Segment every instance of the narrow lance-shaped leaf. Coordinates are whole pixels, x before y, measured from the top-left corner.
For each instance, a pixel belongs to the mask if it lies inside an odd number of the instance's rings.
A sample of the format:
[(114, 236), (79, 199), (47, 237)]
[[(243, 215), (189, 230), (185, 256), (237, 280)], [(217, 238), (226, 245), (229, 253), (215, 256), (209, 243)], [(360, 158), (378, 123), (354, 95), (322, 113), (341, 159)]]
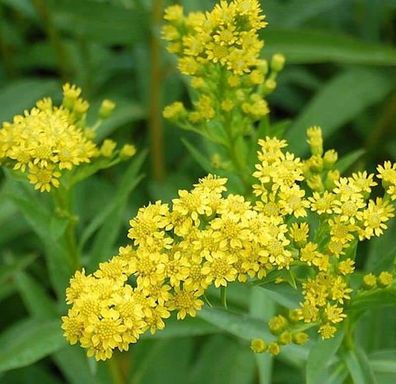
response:
[[(123, 215), (127, 201), (129, 195), (139, 183), (143, 177), (138, 175), (143, 162), (146, 157), (146, 152), (142, 151), (131, 163), (122, 178), (120, 182), (116, 193), (111, 204), (112, 208), (97, 220), (89, 230), (90, 232), (98, 227), (97, 223), (103, 223), (100, 229), (97, 233), (95, 237), (91, 251), (91, 256), (89, 259), (89, 268), (95, 269), (98, 263), (110, 257), (110, 253), (112, 249), (122, 223), (121, 219)], [(86, 233), (83, 237), (84, 241), (89, 237), (90, 233)]]
[(366, 354), (363, 349), (359, 348), (348, 350), (342, 355), (348, 369), (350, 375), (354, 383), (365, 384), (377, 384), (373, 371), (370, 365)]
[(286, 56), (288, 63), (314, 63), (333, 62), (345, 64), (374, 65), (391, 66), (396, 65), (396, 49), (392, 47), (375, 43), (370, 43), (355, 39), (345, 35), (320, 31), (316, 31), (299, 29), (281, 29), (272, 27), (264, 29), (261, 35), (266, 42), (266, 46), (262, 53), (267, 57), (271, 57), (273, 54), (281, 52)]
[(19, 272), (16, 276), (16, 283), (20, 294), (25, 304), (25, 306), (33, 317), (43, 319), (56, 318), (58, 314), (55, 305), (54, 301), (49, 297), (45, 291), (44, 287), (39, 284), (36, 280), (24, 272)]
[(57, 90), (57, 83), (51, 80), (35, 79), (25, 79), (10, 83), (0, 91), (0, 122), (6, 121), (12, 119), (13, 115), (22, 114), (25, 109), (29, 109), (34, 106), (35, 103), (39, 98), (52, 95)]
[(330, 363), (340, 346), (344, 335), (342, 331), (338, 331), (338, 332), (333, 338), (326, 340), (318, 340), (314, 346), (311, 349), (309, 353), (306, 369), (306, 383), (309, 384), (326, 383), (328, 375), (328, 369)]
[[(274, 336), (269, 333), (267, 323), (263, 320), (250, 317), (250, 316), (232, 313), (227, 311), (215, 308), (203, 308), (198, 314), (198, 316), (205, 320), (234, 335), (250, 342), (253, 338), (262, 338), (270, 342), (274, 340)], [(289, 345), (282, 348), (280, 358), (296, 366), (301, 367), (308, 356), (308, 345), (303, 346)]]
[(67, 344), (64, 338), (63, 338), (59, 320), (51, 320), (47, 321), (28, 319), (19, 322), (3, 332), (0, 336), (0, 343), (1, 347), (0, 354), (0, 372), (26, 366), (34, 363), (44, 357), (60, 349)]
[(391, 89), (392, 84), (381, 72), (367, 69), (353, 69), (341, 73), (331, 80), (317, 93), (287, 132), (286, 136), (294, 152), (299, 155), (304, 154), (308, 149), (308, 144), (302, 139), (305, 135), (306, 129), (314, 125), (321, 126), (323, 131), (324, 137), (328, 137), (368, 107), (384, 98)]

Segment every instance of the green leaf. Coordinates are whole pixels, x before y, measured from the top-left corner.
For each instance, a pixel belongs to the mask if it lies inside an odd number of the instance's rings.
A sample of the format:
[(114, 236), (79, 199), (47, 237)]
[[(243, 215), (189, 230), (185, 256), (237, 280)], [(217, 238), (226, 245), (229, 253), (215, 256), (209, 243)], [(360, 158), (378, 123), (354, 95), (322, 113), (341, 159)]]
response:
[(249, 384), (255, 382), (255, 373), (254, 355), (249, 349), (242, 346), (234, 340), (228, 338), (223, 335), (218, 335), (206, 340), (201, 347), (200, 352), (191, 368), (191, 378), (189, 382), (192, 384), (200, 384), (204, 383), (217, 384)]
[(182, 321), (172, 318), (166, 322), (166, 327), (162, 330), (152, 335), (149, 333), (145, 333), (142, 337), (142, 339), (163, 339), (179, 337), (185, 337), (200, 336), (209, 334), (213, 334), (221, 332), (219, 328), (199, 318), (194, 318), (188, 317)]
[(47, 321), (28, 319), (17, 323), (3, 332), (0, 336), (0, 345), (2, 346), (0, 352), (0, 372), (25, 366), (32, 364), (46, 356), (62, 348), (66, 343), (61, 331), (59, 320), (51, 320)]
[(87, 0), (82, 1), (78, 0), (57, 0), (53, 2), (52, 13), (55, 25), (60, 29), (78, 37), (82, 36), (86, 39), (105, 44), (127, 44), (145, 40), (148, 34), (148, 13), (142, 9), (136, 7), (128, 9), (116, 4)]
[(31, 255), (21, 256), (17, 258), (12, 257), (10, 260), (7, 260), (7, 264), (0, 265), (0, 285), (4, 285), (8, 283), (6, 282), (11, 279), (19, 272), (27, 268), (30, 264), (34, 262), (37, 256), (29, 254)]
[[(396, 259), (396, 249), (395, 245), (389, 252), (386, 248), (384, 249), (385, 238), (377, 238), (372, 241), (370, 245), (370, 249), (369, 258), (366, 264), (366, 269), (374, 273), (378, 274), (383, 271), (391, 269)], [(390, 227), (387, 234), (387, 238), (391, 237), (388, 243), (394, 245), (392, 234), (393, 232), (392, 227)]]
[(42, 196), (35, 192), (27, 182), (19, 182), (12, 180), (8, 173), (9, 179), (7, 186), (7, 196), (15, 203), (30, 225), (33, 231), (38, 235), (44, 246), (51, 282), (58, 296), (63, 298), (65, 289), (72, 274), (73, 270), (69, 258), (61, 241), (59, 241), (59, 228), (64, 228), (64, 220), (56, 217), (50, 210), (44, 198), (49, 196)]
[(276, 302), (285, 307), (291, 309), (298, 307), (298, 306), (301, 301), (301, 294), (295, 289), (293, 289), (290, 285), (284, 284), (280, 284), (271, 283), (267, 284), (258, 286), (265, 291), (268, 296)]
[(143, 119), (146, 115), (146, 111), (139, 104), (135, 104), (129, 100), (120, 100), (116, 99), (114, 100), (117, 106), (113, 113), (109, 118), (102, 122), (100, 126), (97, 131), (96, 138), (97, 141), (101, 141), (108, 136), (113, 133), (116, 129), (125, 125), (130, 124), (135, 121)]
[(35, 11), (32, 5), (30, 0), (2, 0), (1, 2), (5, 5), (6, 5), (13, 8), (19, 12), (30, 18), (34, 19), (36, 18)]
[(264, 29), (261, 34), (266, 43), (265, 49), (263, 51), (265, 57), (269, 57), (276, 53), (281, 53), (285, 55), (287, 63), (314, 63), (333, 62), (346, 64), (393, 66), (396, 65), (396, 49), (391, 46), (365, 42), (345, 35), (320, 31), (307, 30), (301, 29), (281, 29), (272, 27)]
[(331, 135), (340, 128), (371, 105), (383, 99), (392, 88), (392, 83), (388, 81), (388, 78), (381, 73), (377, 71), (365, 69), (353, 69), (342, 72), (329, 81), (314, 97), (296, 120), (287, 133), (286, 137), (294, 151), (300, 155), (308, 151), (308, 146), (305, 140), (305, 133), (307, 128), (314, 125), (321, 126), (325, 138)]
[(302, 8), (300, 0), (290, 0), (286, 2), (280, 2), (276, 0), (267, 0), (265, 4), (265, 11), (269, 20), (270, 20), (271, 25), (292, 27), (299, 26), (305, 21), (330, 9), (334, 9), (343, 0), (334, 0), (330, 1), (326, 0), (304, 0), (304, 5)]
[(188, 338), (180, 338), (178, 339), (159, 340), (154, 342), (147, 340), (138, 344), (134, 348), (134, 365), (128, 377), (128, 383), (133, 384), (156, 384), (169, 383), (176, 384), (190, 382), (188, 379), (191, 367), (191, 363), (196, 357), (194, 347), (193, 340)]
[[(267, 324), (265, 321), (254, 318), (244, 314), (237, 314), (217, 308), (203, 308), (198, 314), (199, 317), (220, 328), (240, 338), (250, 341), (255, 338), (262, 338), (270, 342), (274, 340), (274, 336), (269, 333)], [(308, 345), (303, 346), (289, 345), (282, 348), (280, 356), (281, 359), (287, 361), (296, 366), (301, 366), (308, 356)]]
[(36, 364), (3, 373), (0, 379), (2, 383), (11, 384), (19, 384), (23, 383), (28, 384), (38, 383), (43, 384), (60, 384), (64, 383), (56, 371), (52, 371), (48, 366)]
[(345, 384), (345, 381), (348, 376), (348, 371), (345, 364), (342, 360), (339, 360), (336, 364), (332, 365), (329, 369), (329, 374), (327, 382), (329, 384)]
[(396, 287), (388, 287), (390, 288), (379, 289), (375, 289), (361, 292), (351, 299), (348, 308), (349, 311), (356, 311), (373, 310), (376, 308), (391, 306), (396, 306)]
[(181, 140), (194, 159), (205, 171), (209, 173), (213, 173), (213, 168), (210, 162), (207, 158), (207, 156), (206, 156), (193, 146), (187, 139), (183, 138)]
[[(268, 293), (262, 289), (258, 287), (252, 287), (251, 291), (250, 304), (250, 313), (252, 317), (262, 318), (268, 321), (274, 316), (275, 312), (275, 307), (274, 303), (272, 299)], [(259, 380), (259, 384), (266, 384), (271, 383), (272, 372), (273, 366), (273, 358), (270, 354), (266, 353), (267, 354), (254, 354), (255, 359), (258, 372)]]
[(30, 276), (26, 273), (20, 271), (16, 276), (16, 283), (17, 287), (26, 307), (31, 315), (33, 317), (41, 319), (55, 318), (59, 315), (53, 302), (47, 294), (42, 286)]
[(85, 351), (81, 347), (77, 346), (65, 345), (63, 348), (53, 354), (52, 357), (70, 384), (94, 384), (105, 383), (92, 373), (88, 363), (88, 359), (85, 354)]
[(368, 360), (367, 356), (361, 347), (354, 350), (348, 350), (342, 355), (347, 367), (351, 377), (354, 383), (365, 384), (376, 384), (377, 382)]
[(29, 109), (33, 107), (37, 100), (45, 96), (52, 96), (56, 91), (58, 87), (57, 83), (53, 80), (35, 79), (25, 79), (13, 82), (2, 88), (0, 92), (0, 121), (4, 121), (11, 120), (14, 115), (22, 114), (25, 109)]
[(95, 269), (98, 263), (109, 258), (114, 242), (116, 239), (120, 228), (122, 224), (122, 217), (130, 194), (139, 183), (144, 176), (137, 176), (147, 155), (147, 151), (141, 151), (135, 158), (131, 160), (131, 163), (123, 175), (115, 194), (113, 197), (109, 208), (107, 208), (97, 216), (82, 236), (81, 249), (84, 243), (97, 228), (101, 227), (97, 233), (94, 240), (89, 259), (89, 269)]
[(369, 362), (371, 367), (375, 372), (386, 373), (391, 373), (396, 374), (396, 349), (391, 350), (387, 350), (377, 351), (369, 355)]
[(359, 149), (350, 153), (343, 157), (337, 162), (336, 167), (340, 172), (342, 174), (343, 174), (358, 160), (364, 155), (365, 151), (364, 149)]
[(336, 335), (332, 338), (327, 340), (318, 340), (314, 346), (310, 350), (307, 362), (306, 371), (306, 383), (309, 384), (325, 383), (329, 373), (329, 365), (339, 348), (343, 339), (344, 335), (342, 331), (338, 331)]
[(138, 177), (137, 174), (146, 156), (146, 152), (144, 151), (134, 159), (132, 161), (124, 176), (122, 181), (114, 197), (110, 200), (109, 204), (102, 209), (85, 228), (81, 236), (80, 247), (82, 249), (87, 241), (109, 218), (127, 199), (129, 195), (142, 179), (142, 176)]

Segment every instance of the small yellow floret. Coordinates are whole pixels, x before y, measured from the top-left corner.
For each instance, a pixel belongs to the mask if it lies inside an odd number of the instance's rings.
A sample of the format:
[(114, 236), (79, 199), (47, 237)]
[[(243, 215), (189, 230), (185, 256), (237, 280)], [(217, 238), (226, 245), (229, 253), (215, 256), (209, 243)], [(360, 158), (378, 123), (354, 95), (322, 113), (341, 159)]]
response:
[(256, 338), (251, 341), (250, 347), (253, 352), (258, 353), (262, 353), (266, 351), (267, 349), (267, 345), (264, 340), (260, 338)]

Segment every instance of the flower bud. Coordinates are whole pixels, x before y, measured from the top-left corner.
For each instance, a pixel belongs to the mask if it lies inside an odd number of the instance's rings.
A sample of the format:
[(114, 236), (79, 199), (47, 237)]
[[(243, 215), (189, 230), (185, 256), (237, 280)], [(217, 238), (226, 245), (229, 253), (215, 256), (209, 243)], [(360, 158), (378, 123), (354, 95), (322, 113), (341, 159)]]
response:
[(376, 277), (374, 274), (370, 273), (371, 274), (366, 274), (363, 278), (363, 283), (365, 288), (367, 289), (371, 289), (376, 287), (376, 282), (377, 284)]
[(260, 338), (256, 338), (251, 341), (250, 347), (253, 352), (258, 353), (262, 353), (266, 351), (267, 347), (267, 345), (264, 340)]
[(271, 355), (275, 356), (279, 354), (280, 352), (280, 347), (278, 343), (274, 342), (268, 345), (268, 351)]
[(99, 111), (99, 116), (101, 119), (105, 119), (109, 117), (110, 117), (116, 106), (116, 105), (113, 101), (106, 99), (102, 101)]
[(102, 156), (107, 157), (111, 157), (116, 147), (116, 143), (112, 140), (108, 139), (105, 139), (100, 149), (100, 152)]
[(310, 147), (312, 154), (315, 155), (322, 156), (323, 152), (323, 142), (322, 131), (320, 127), (314, 126), (307, 129), (307, 133), (308, 139), (307, 141)]
[(172, 120), (176, 120), (185, 115), (186, 111), (183, 104), (180, 102), (174, 102), (164, 108), (163, 113), (164, 118)]
[(281, 314), (270, 319), (268, 323), (269, 328), (272, 333), (278, 335), (286, 328), (287, 324), (287, 319), (283, 316)]
[(279, 336), (278, 341), (280, 345), (286, 345), (291, 343), (292, 341), (292, 335), (289, 331), (285, 331)]
[(340, 176), (340, 172), (337, 170), (330, 170), (327, 174), (327, 176), (325, 182), (325, 186), (326, 190), (330, 190), (334, 189), (335, 185), (335, 182), (339, 180)]
[(378, 277), (378, 285), (380, 285), (382, 287), (387, 287), (391, 285), (393, 281), (393, 276), (391, 273), (384, 271), (380, 273)]
[(280, 72), (283, 68), (285, 63), (285, 59), (284, 55), (280, 54), (276, 54), (272, 56), (271, 63), (271, 69), (276, 72)]
[(120, 158), (123, 160), (125, 160), (129, 158), (134, 156), (136, 153), (136, 147), (133, 145), (129, 144), (125, 144), (122, 148), (120, 152)]
[(293, 335), (293, 340), (295, 344), (301, 345), (305, 344), (308, 340), (309, 338), (307, 334), (308, 333), (302, 332), (298, 332)]
[(330, 169), (334, 166), (338, 159), (338, 155), (336, 151), (332, 150), (327, 150), (329, 151), (326, 151), (323, 157), (324, 167), (328, 169)]

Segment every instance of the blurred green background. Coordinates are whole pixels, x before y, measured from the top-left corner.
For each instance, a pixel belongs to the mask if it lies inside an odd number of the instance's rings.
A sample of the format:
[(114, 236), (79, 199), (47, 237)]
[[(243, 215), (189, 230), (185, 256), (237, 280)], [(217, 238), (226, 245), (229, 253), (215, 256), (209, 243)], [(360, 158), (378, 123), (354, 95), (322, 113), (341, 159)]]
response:
[[(160, 39), (160, 27), (163, 7), (176, 2), (122, 0), (0, 0), (0, 121), (7, 121), (32, 105), (39, 98), (47, 95), (59, 101), (61, 84), (66, 81), (78, 84), (95, 111), (105, 97), (117, 102), (117, 109), (99, 130), (98, 139), (110, 137), (120, 142), (134, 142), (140, 152), (149, 147), (149, 154), (143, 166), (145, 177), (116, 214), (114, 220), (108, 220), (87, 245), (87, 255), (96, 254), (90, 266), (93, 271), (98, 262), (110, 258), (120, 244), (125, 243), (128, 221), (140, 206), (157, 199), (170, 200), (180, 188), (188, 188), (205, 172), (193, 159), (181, 139), (186, 138), (205, 151), (210, 151), (201, 139), (178, 130), (161, 119), (161, 108), (170, 102), (188, 97), (184, 81), (177, 71), (174, 58), (167, 53)], [(354, 159), (354, 170), (364, 166), (373, 172), (376, 163), (387, 159), (396, 161), (396, 0), (262, 0), (269, 25), (261, 34), (265, 41), (264, 58), (281, 51), (286, 57), (287, 65), (279, 77), (278, 90), (269, 98), (272, 122), (285, 122), (291, 148), (302, 156), (306, 150), (304, 131), (309, 125), (321, 125), (327, 139), (325, 147), (337, 149), (341, 156), (348, 154)], [(50, 321), (47, 332), (22, 333), (24, 322), (41, 322), (42, 311), (29, 304), (29, 293), (37, 289), (44, 305), (53, 296), (39, 240), (8, 197), (10, 192), (2, 179), (0, 197), (0, 331), (11, 329), (0, 337), (0, 383), (113, 383), (111, 364), (88, 363), (79, 347), (68, 347), (57, 332), (58, 324)], [(167, 330), (132, 347), (132, 352), (123, 354), (120, 361), (128, 383), (304, 383), (304, 356), (282, 357), (273, 361), (269, 357), (255, 356), (249, 351), (247, 342), (199, 319), (179, 323), (171, 322)], [(383, 350), (388, 350), (387, 361), (396, 361), (396, 312), (386, 308), (367, 315), (361, 325), (361, 343), (371, 358), (370, 363), (378, 383), (396, 383), (396, 367), (382, 364)], [(123, 164), (93, 177), (78, 189), (77, 204), (81, 229), (115, 196), (114, 185), (120, 181), (127, 165)], [(273, 310), (275, 301), (261, 290), (232, 286), (229, 300), (234, 307), (262, 320)], [(366, 257), (360, 268), (376, 271), (388, 267), (390, 256), (379, 262), (378, 257), (394, 254), (392, 236), (393, 227), (379, 244), (374, 241), (360, 250)], [(184, 0), (183, 4), (188, 11), (210, 9), (215, 2), (206, 0)], [(345, 382), (347, 376), (341, 367), (332, 382)], [(8, 357), (22, 354), (23, 364), (15, 365)], [(45, 344), (45, 353), (35, 354), (34, 344)], [(234, 326), (234, 334), (244, 336), (244, 330)]]

